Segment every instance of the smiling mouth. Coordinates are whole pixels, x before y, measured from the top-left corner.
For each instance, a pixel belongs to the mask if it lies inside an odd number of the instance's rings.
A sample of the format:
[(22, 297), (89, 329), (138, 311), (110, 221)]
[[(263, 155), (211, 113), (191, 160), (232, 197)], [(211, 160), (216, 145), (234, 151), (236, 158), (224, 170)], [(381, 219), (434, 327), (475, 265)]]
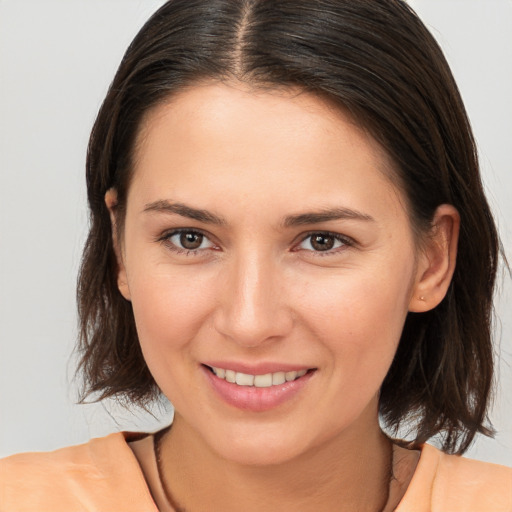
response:
[(281, 385), (287, 382), (291, 382), (296, 380), (310, 372), (314, 371), (314, 369), (304, 369), (296, 371), (281, 371), (259, 375), (254, 375), (221, 368), (208, 366), (207, 368), (220, 379), (239, 386), (247, 387), (266, 388)]

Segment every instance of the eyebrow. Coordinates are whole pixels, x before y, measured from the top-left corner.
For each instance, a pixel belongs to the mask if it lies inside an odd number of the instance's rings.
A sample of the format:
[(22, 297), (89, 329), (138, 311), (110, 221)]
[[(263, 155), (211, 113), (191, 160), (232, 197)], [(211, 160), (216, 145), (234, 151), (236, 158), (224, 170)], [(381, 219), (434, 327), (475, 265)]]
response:
[(334, 208), (326, 208), (315, 212), (308, 212), (296, 215), (286, 216), (282, 224), (285, 227), (291, 227), (324, 222), (335, 220), (356, 220), (368, 222), (375, 222), (375, 219), (369, 215), (352, 209), (340, 207)]
[(175, 214), (205, 223), (223, 226), (228, 223), (222, 218), (206, 210), (193, 208), (182, 203), (172, 203), (166, 200), (159, 200), (145, 205), (143, 212), (159, 212)]
[[(318, 211), (307, 212), (295, 215), (286, 216), (281, 222), (281, 226), (285, 228), (325, 222), (336, 220), (355, 220), (369, 222), (374, 222), (375, 220), (372, 216), (352, 209), (339, 207), (333, 208), (325, 208)], [(180, 203), (174, 203), (167, 200), (159, 200), (148, 204), (144, 208), (143, 212), (159, 212), (179, 215), (188, 218), (209, 224), (224, 226), (228, 224), (226, 220), (219, 216), (213, 213), (203, 209), (199, 209)]]

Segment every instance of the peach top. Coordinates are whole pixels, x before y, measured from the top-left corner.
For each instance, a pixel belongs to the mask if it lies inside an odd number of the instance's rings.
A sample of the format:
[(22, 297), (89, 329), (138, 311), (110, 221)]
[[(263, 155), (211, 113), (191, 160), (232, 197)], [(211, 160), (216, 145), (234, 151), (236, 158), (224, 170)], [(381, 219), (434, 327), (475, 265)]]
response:
[[(165, 505), (165, 499), (158, 477), (153, 451), (153, 436), (149, 434), (138, 434), (125, 432), (94, 439), (85, 444), (69, 447), (46, 453), (24, 453), (11, 456), (0, 460), (0, 512), (115, 512), (161, 512), (169, 510)], [(446, 454), (427, 444), (422, 447), (419, 463), (407, 490), (395, 512), (512, 512), (512, 468), (481, 462)], [(146, 479), (151, 482), (151, 492)]]

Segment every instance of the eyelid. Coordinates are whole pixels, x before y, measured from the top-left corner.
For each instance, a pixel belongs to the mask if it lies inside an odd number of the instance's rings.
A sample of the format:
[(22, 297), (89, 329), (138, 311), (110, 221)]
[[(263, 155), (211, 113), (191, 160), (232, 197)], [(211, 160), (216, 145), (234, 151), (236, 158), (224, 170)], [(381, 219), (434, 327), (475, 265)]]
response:
[[(201, 255), (203, 252), (219, 246), (212, 240), (212, 236), (200, 229), (196, 228), (181, 228), (174, 228), (166, 231), (157, 237), (156, 241), (164, 244), (169, 249), (176, 254), (195, 255)], [(180, 247), (169, 240), (174, 236), (183, 233), (190, 233), (200, 235), (207, 239), (213, 246), (200, 249), (188, 249)]]
[[(172, 251), (178, 254), (193, 255), (199, 255), (213, 248), (219, 249), (218, 245), (210, 234), (198, 228), (191, 228), (181, 227), (168, 230), (157, 237), (156, 241), (164, 244)], [(327, 256), (336, 254), (348, 247), (352, 247), (356, 245), (356, 241), (350, 237), (336, 232), (321, 230), (312, 230), (301, 234), (298, 241), (293, 244), (292, 252), (305, 251), (318, 256)], [(213, 245), (209, 247), (200, 249), (190, 249), (182, 248), (170, 241), (171, 237), (182, 233), (191, 233), (200, 235), (207, 239)], [(339, 247), (322, 251), (316, 251), (308, 249), (302, 249), (297, 247), (313, 235), (322, 235), (332, 237), (343, 244)]]
[[(294, 251), (305, 251), (315, 255), (316, 256), (327, 256), (336, 254), (348, 247), (352, 247), (356, 245), (356, 241), (350, 237), (339, 233), (329, 231), (321, 230), (311, 230), (311, 231), (301, 234), (298, 242), (294, 246)], [(314, 235), (320, 235), (329, 236), (342, 243), (341, 247), (331, 249), (323, 251), (317, 251), (306, 249), (301, 249), (296, 247), (309, 238)]]

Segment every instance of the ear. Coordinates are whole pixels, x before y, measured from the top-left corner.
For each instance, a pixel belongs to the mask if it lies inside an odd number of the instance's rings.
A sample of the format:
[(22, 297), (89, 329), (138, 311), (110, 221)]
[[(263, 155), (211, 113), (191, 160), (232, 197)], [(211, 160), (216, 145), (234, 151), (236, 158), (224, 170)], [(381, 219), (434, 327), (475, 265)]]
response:
[(434, 217), (431, 230), (426, 236), (418, 258), (415, 283), (409, 306), (409, 312), (424, 312), (435, 308), (444, 298), (449, 287), (455, 268), (460, 222), (460, 215), (452, 205), (444, 204), (437, 208)]
[(109, 211), (112, 229), (112, 237), (114, 250), (117, 262), (117, 284), (120, 292), (126, 300), (131, 300), (130, 291), (128, 285), (126, 270), (123, 259), (122, 248), (118, 238), (117, 221), (117, 191), (112, 188), (105, 193), (105, 203)]

